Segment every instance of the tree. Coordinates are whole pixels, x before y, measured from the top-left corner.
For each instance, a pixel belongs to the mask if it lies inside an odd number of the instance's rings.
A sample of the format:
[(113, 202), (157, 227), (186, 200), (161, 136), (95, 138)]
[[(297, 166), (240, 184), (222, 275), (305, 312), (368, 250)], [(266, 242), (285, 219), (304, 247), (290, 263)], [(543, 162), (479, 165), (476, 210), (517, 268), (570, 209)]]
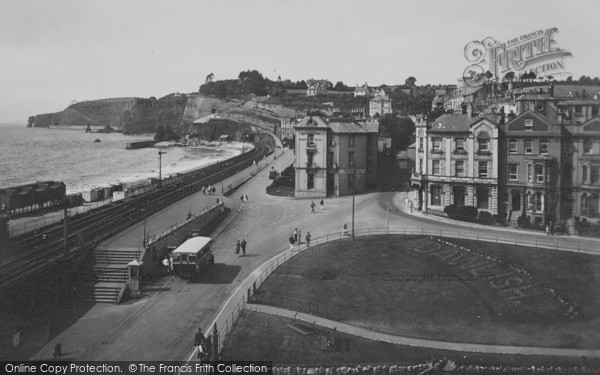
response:
[(410, 119), (397, 117), (392, 114), (386, 114), (381, 116), (379, 121), (382, 132), (392, 138), (392, 148), (395, 150), (405, 150), (408, 146), (414, 142), (415, 125)]
[(27, 127), (33, 127), (35, 122), (35, 116), (29, 116), (28, 119)]
[(408, 77), (405, 81), (405, 84), (408, 86), (414, 86), (416, 81), (416, 78), (412, 76)]
[(156, 131), (154, 136), (154, 140), (156, 141), (160, 141), (164, 140), (165, 136), (165, 130), (163, 125), (162, 124), (157, 126)]
[(573, 77), (572, 76), (568, 76), (570, 77), (567, 77), (566, 82), (570, 82), (569, 83), (573, 81)]
[(211, 73), (207, 75), (205, 80), (205, 84), (207, 84), (214, 81), (214, 75), (215, 74)]
[(349, 88), (341, 81), (339, 81), (335, 84), (334, 89), (337, 91), (345, 91)]
[(238, 78), (241, 84), (241, 89), (243, 93), (252, 93), (256, 95), (266, 95), (266, 81), (262, 74), (256, 70), (247, 70), (249, 71), (240, 72)]

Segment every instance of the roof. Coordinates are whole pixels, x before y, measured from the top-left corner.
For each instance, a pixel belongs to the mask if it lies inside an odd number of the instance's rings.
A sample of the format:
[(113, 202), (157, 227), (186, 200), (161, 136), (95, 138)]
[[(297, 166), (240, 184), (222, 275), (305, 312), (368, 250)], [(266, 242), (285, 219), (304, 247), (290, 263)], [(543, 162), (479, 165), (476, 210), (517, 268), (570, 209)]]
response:
[(295, 128), (314, 128), (319, 129), (327, 128), (328, 126), (327, 121), (326, 123), (325, 119), (320, 116), (316, 115), (308, 115), (303, 118), (298, 124), (296, 124)]
[(554, 100), (554, 98), (549, 96), (549, 94), (524, 94), (515, 99), (517, 100), (515, 101), (530, 100)]
[(173, 251), (173, 254), (195, 254), (204, 247), (211, 242), (211, 238), (209, 237), (196, 236), (191, 238), (187, 240)]
[(474, 116), (472, 117), (467, 114), (444, 114), (430, 124), (431, 126), (428, 132), (431, 133), (442, 133), (465, 132), (469, 132), (471, 125), (483, 119), (485, 119), (495, 124), (497, 123), (498, 115), (492, 114), (488, 114), (484, 116)]
[(379, 122), (377, 121), (367, 121), (365, 124), (365, 130), (370, 133), (378, 133), (379, 131)]
[(569, 99), (558, 102), (558, 105), (589, 105), (600, 104), (600, 100), (596, 99), (580, 99), (568, 100)]
[(340, 122), (334, 120), (329, 123), (329, 128), (335, 133), (366, 133), (368, 132), (359, 125), (355, 122), (350, 122), (346, 121)]

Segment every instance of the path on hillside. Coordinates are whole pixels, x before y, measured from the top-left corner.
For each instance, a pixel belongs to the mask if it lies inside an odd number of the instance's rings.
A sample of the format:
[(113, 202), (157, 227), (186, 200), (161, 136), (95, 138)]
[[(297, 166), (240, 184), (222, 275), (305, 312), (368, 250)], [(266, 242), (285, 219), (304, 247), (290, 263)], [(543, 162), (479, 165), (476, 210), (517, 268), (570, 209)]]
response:
[(511, 346), (449, 342), (414, 338), (387, 334), (370, 330), (356, 326), (324, 318), (317, 316), (267, 305), (257, 304), (248, 304), (247, 309), (254, 311), (285, 317), (298, 319), (305, 322), (312, 323), (331, 329), (336, 328), (338, 331), (372, 340), (410, 346), (416, 346), (426, 348), (467, 352), (489, 353), (500, 354), (515, 354), (553, 356), (588, 357), (600, 358), (600, 350), (584, 349), (572, 349), (541, 347)]

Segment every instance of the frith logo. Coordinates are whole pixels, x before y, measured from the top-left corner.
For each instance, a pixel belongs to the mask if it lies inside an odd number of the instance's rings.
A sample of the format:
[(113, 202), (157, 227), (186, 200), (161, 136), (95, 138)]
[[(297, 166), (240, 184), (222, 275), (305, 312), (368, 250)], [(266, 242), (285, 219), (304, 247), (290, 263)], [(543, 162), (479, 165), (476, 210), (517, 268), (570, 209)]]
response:
[(481, 41), (473, 41), (466, 46), (464, 50), (465, 58), (472, 63), (463, 73), (463, 78), (466, 84), (473, 86), (477, 86), (492, 78), (501, 81), (507, 74), (512, 72), (516, 78), (525, 73), (534, 72), (537, 78), (566, 73), (565, 69), (564, 58), (572, 55), (569, 51), (558, 48), (553, 37), (558, 31), (557, 27), (544, 30), (539, 30), (514, 38), (502, 43), (491, 37), (486, 38)]

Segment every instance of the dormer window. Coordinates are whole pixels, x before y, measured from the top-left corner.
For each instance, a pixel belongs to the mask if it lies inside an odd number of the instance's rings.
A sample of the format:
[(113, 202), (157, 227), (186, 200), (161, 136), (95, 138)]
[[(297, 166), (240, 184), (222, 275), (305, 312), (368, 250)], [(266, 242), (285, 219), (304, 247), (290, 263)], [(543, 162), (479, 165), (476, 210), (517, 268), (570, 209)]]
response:
[(483, 132), (478, 135), (478, 139), (479, 151), (482, 152), (488, 152), (489, 148), (490, 138), (488, 134), (484, 132)]
[(533, 119), (525, 119), (524, 122), (524, 127), (525, 131), (533, 131)]

